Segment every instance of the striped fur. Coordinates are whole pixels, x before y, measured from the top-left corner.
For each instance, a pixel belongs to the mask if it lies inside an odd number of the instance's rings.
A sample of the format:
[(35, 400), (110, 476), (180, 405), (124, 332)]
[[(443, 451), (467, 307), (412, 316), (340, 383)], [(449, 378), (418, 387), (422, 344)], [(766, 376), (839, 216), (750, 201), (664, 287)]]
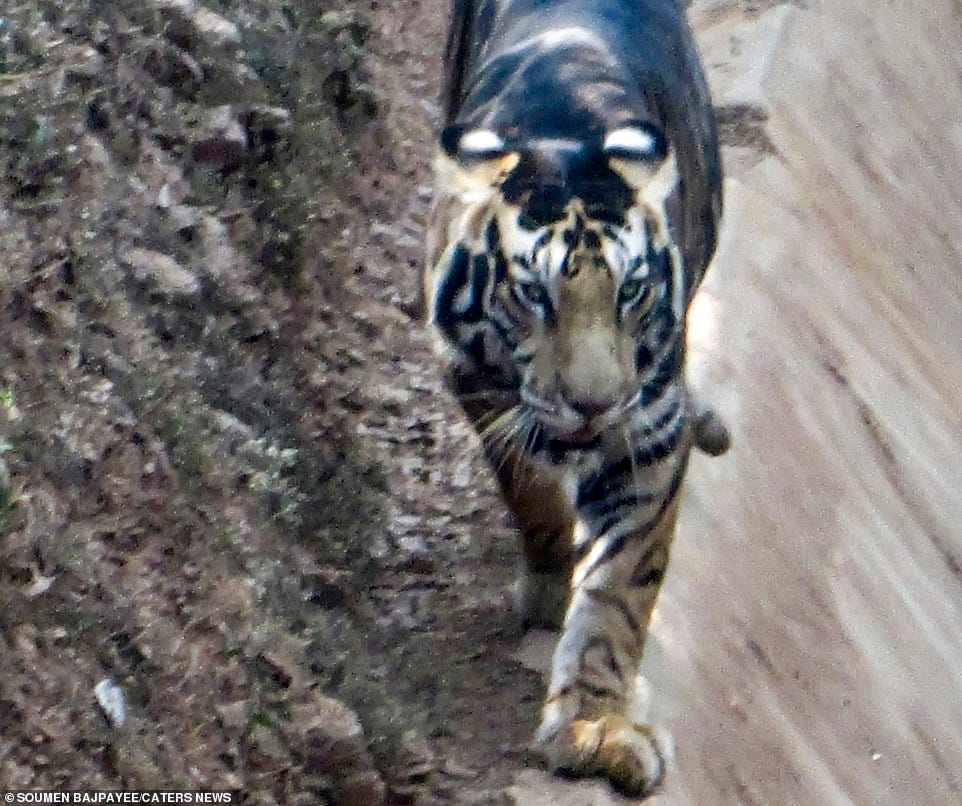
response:
[(674, 0), (455, 0), (446, 60), (445, 121), (436, 162), (436, 191), (428, 231), (428, 258), (422, 286), (425, 307), (452, 390), (479, 433), (507, 503), (521, 527), (526, 568), (519, 584), (519, 605), (526, 623), (561, 628), (538, 738), (552, 768), (580, 775), (602, 775), (627, 793), (648, 793), (662, 781), (668, 761), (669, 741), (654, 728), (632, 724), (626, 710), (656, 595), (666, 572), (680, 490), (692, 444), (717, 454), (727, 448), (727, 432), (711, 411), (694, 405), (684, 382), (685, 318), (688, 305), (713, 253), (721, 205), (721, 170), (708, 92), (682, 11)]

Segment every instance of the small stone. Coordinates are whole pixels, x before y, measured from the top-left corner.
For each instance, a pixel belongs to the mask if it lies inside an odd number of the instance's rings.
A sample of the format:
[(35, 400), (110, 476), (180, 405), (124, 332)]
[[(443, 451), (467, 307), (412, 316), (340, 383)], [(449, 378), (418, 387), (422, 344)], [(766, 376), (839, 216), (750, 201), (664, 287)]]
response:
[(237, 26), (222, 16), (206, 8), (198, 8), (192, 19), (196, 34), (200, 40), (211, 48), (231, 52), (237, 51), (241, 44), (241, 37)]
[[(0, 420), (5, 420), (9, 422), (16, 422), (21, 418), (22, 414), (16, 405), (12, 395), (0, 395)], [(5, 450), (2, 446), (7, 443), (0, 442), (0, 454)]]
[[(188, 97), (195, 95), (205, 78), (205, 70), (198, 60), (183, 48), (169, 42), (151, 50), (145, 57), (144, 67), (149, 76), (166, 87), (176, 88), (179, 94)], [(168, 118), (160, 121), (162, 127), (158, 132), (164, 131), (174, 121)]]
[(193, 47), (202, 46), (210, 49), (233, 52), (240, 48), (241, 38), (237, 26), (218, 14), (198, 4), (193, 0), (153, 0), (154, 5), (161, 11), (168, 23), (167, 33), (170, 38), (186, 42)]
[(245, 291), (241, 273), (245, 265), (243, 259), (234, 248), (226, 224), (215, 216), (204, 214), (199, 219), (197, 225), (198, 242), (203, 254), (203, 270), (206, 276), (219, 285), (230, 283), (238, 299), (252, 303), (262, 300), (252, 289)]
[(154, 0), (154, 5), (163, 12), (167, 12), (172, 16), (176, 16), (182, 19), (187, 19), (196, 11), (197, 5), (196, 0)]
[(407, 535), (398, 538), (398, 549), (402, 552), (410, 554), (426, 554), (428, 551), (427, 543), (423, 535), (417, 534)]
[(240, 734), (246, 727), (248, 723), (248, 717), (249, 703), (245, 700), (214, 706), (217, 712), (224, 730), (230, 735), (235, 736)]
[(279, 134), (285, 134), (292, 128), (293, 122), (291, 111), (283, 107), (260, 105), (255, 105), (249, 108), (247, 119), (247, 130), (253, 134), (261, 134), (267, 132)]
[(177, 232), (180, 233), (192, 230), (197, 227), (199, 218), (197, 209), (188, 205), (178, 204), (174, 204), (166, 208), (168, 217)]
[(369, 27), (364, 17), (352, 9), (327, 11), (319, 17), (320, 26), (334, 36), (346, 32), (356, 45), (363, 44), (369, 32)]
[(52, 576), (48, 577), (41, 574), (37, 574), (32, 583), (25, 593), (28, 598), (33, 598), (41, 595), (45, 593), (49, 590), (56, 578)]
[(110, 398), (114, 388), (114, 384), (109, 379), (103, 378), (92, 383), (91, 387), (81, 393), (82, 397), (96, 406), (102, 407), (106, 405)]
[(354, 711), (335, 699), (317, 694), (310, 701), (292, 708), (291, 723), (299, 726), (307, 752), (304, 767), (305, 774), (331, 776), (335, 795), (334, 802), (345, 806), (359, 804), (378, 806), (384, 803), (386, 791), (384, 784), (374, 766), (360, 721)]
[(173, 296), (193, 296), (199, 292), (200, 284), (196, 277), (168, 255), (152, 250), (140, 248), (132, 248), (123, 255), (122, 260), (134, 270), (134, 276), (138, 281), (152, 283), (160, 292)]
[(71, 55), (70, 63), (66, 68), (67, 75), (78, 78), (89, 79), (97, 78), (104, 70), (104, 60), (101, 54), (95, 49), (89, 46), (80, 46)]
[(348, 601), (344, 586), (335, 573), (329, 572), (311, 572), (303, 575), (301, 582), (302, 594), (305, 601), (324, 609), (336, 609), (344, 607)]
[(387, 791), (384, 783), (379, 774), (373, 770), (366, 771), (345, 776), (335, 788), (339, 804), (365, 804), (365, 806), (380, 806), (385, 802)]
[(457, 489), (466, 489), (473, 486), (476, 474), (473, 467), (469, 461), (462, 461), (456, 468), (454, 473), (451, 478), (451, 485)]
[(466, 780), (477, 778), (479, 774), (478, 770), (464, 766), (450, 759), (444, 761), (443, 772), (450, 777)]
[(157, 193), (156, 206), (168, 211), (172, 208), (182, 205), (185, 199), (190, 193), (190, 184), (179, 171), (171, 171)]
[(247, 738), (251, 749), (256, 756), (260, 756), (262, 760), (282, 760), (288, 756), (288, 750), (275, 731), (265, 725), (260, 724), (255, 721), (248, 731)]
[(231, 105), (222, 105), (209, 110), (200, 122), (192, 142), (192, 154), (195, 161), (227, 167), (234, 167), (240, 163), (247, 151), (248, 145), (247, 135), (237, 118)]
[(402, 412), (411, 402), (413, 398), (413, 393), (406, 389), (400, 387), (384, 385), (378, 388), (376, 394), (378, 402), (385, 408)]
[(427, 552), (420, 551), (411, 553), (403, 559), (400, 569), (416, 575), (430, 575), (434, 574), (436, 567), (433, 557)]
[(303, 725), (311, 752), (305, 768), (312, 772), (337, 772), (345, 768), (363, 768), (369, 760), (366, 741), (360, 721), (354, 712), (336, 699), (318, 694), (311, 703), (295, 708), (294, 721)]
[(126, 718), (126, 710), (124, 692), (109, 676), (100, 681), (94, 688), (94, 693), (98, 703), (108, 720), (115, 727), (123, 726)]

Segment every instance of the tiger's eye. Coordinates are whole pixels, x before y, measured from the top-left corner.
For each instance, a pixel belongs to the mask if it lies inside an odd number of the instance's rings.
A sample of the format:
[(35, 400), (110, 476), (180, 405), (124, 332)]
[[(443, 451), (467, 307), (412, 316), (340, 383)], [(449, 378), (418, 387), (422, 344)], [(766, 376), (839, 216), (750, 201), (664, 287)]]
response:
[(651, 285), (646, 281), (639, 279), (629, 279), (621, 285), (618, 294), (618, 300), (620, 305), (627, 306), (637, 306), (646, 301), (650, 297)]

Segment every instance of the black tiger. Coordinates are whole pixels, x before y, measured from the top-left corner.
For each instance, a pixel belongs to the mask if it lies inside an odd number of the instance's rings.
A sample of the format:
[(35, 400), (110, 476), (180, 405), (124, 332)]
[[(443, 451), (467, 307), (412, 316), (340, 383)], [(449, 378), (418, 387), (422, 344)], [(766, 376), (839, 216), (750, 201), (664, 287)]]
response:
[(423, 288), (424, 303), (452, 389), (476, 429), (523, 535), (525, 567), (517, 593), (525, 623), (561, 628), (537, 741), (554, 769), (578, 775), (601, 775), (628, 793), (648, 793), (664, 779), (671, 744), (660, 730), (632, 722), (626, 707), (645, 641), (650, 614), (667, 566), (681, 487), (692, 444), (715, 454), (727, 449), (728, 433), (717, 418), (694, 404), (684, 382), (686, 310), (714, 252), (722, 205), (722, 172), (709, 93), (682, 6), (673, 0), (455, 0), (446, 54), (443, 115)]

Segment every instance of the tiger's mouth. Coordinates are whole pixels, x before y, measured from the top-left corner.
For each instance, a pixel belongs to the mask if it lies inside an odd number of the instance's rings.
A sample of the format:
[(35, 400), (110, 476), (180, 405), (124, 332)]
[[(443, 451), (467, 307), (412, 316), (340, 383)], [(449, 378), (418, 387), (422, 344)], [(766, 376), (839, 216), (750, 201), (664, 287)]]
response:
[(587, 424), (573, 431), (558, 431), (548, 430), (552, 441), (575, 446), (588, 447), (597, 441), (600, 437), (603, 429)]
[(616, 425), (607, 417), (597, 417), (583, 420), (580, 424), (572, 423), (541, 423), (544, 435), (551, 447), (560, 450), (581, 451), (593, 449), (599, 446), (607, 433)]
[(553, 457), (553, 461), (559, 461), (566, 457), (585, 454), (598, 448), (602, 445), (603, 432), (594, 428), (585, 427), (574, 431), (561, 431), (544, 429), (540, 449), (546, 451), (549, 456)]
[(537, 423), (540, 439), (557, 449), (572, 450), (584, 450), (597, 447), (606, 435), (618, 427), (624, 414), (624, 404), (620, 402), (600, 407), (593, 411), (582, 411), (563, 399), (548, 400), (522, 388), (521, 400), (533, 422)]

